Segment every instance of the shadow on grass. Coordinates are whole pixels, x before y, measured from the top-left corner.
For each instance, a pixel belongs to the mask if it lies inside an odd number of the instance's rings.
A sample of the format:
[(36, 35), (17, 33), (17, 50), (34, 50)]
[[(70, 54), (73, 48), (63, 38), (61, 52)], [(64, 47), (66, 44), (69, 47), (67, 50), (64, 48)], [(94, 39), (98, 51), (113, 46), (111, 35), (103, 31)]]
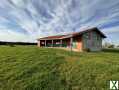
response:
[(103, 49), (104, 52), (116, 53), (119, 53), (119, 49)]

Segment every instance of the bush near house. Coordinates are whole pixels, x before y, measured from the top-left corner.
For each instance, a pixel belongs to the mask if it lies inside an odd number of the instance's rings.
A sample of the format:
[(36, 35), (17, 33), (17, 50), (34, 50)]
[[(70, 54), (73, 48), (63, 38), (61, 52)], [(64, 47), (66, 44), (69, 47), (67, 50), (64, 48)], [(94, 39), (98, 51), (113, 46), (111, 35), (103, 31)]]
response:
[(116, 46), (119, 48), (119, 45)]
[(90, 49), (88, 48), (83, 49), (84, 52), (90, 52)]
[(14, 47), (4, 46), (0, 46), (0, 90), (108, 90), (109, 88), (109, 81), (112, 80), (119, 80), (119, 50), (105, 50), (101, 52), (85, 52), (83, 53), (64, 51), (65, 50), (46, 48), (38, 48), (34, 46), (17, 46), (13, 48)]

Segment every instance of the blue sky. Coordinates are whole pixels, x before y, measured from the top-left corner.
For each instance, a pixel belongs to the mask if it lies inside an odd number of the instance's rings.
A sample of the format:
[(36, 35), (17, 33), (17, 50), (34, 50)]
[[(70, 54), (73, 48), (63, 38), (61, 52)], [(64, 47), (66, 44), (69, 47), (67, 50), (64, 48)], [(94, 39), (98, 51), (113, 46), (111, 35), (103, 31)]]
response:
[(46, 36), (51, 35), (68, 33), (73, 32), (77, 32), (81, 30), (93, 27), (97, 27), (109, 37), (105, 40), (116, 44), (119, 44), (119, 0), (2, 0), (0, 3), (0, 41), (21, 41), (34, 42), (37, 38)]

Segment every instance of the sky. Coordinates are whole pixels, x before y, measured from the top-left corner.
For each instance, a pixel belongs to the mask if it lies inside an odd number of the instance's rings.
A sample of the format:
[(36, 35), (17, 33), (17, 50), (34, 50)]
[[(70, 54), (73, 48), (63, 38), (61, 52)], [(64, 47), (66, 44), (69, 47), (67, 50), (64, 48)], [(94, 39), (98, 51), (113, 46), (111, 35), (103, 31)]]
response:
[(0, 0), (0, 41), (8, 41), (27, 42), (35, 42), (37, 38), (53, 35), (70, 33), (73, 32), (79, 32), (79, 31), (94, 27), (98, 27), (107, 37), (106, 41), (116, 44), (119, 44), (119, 0)]

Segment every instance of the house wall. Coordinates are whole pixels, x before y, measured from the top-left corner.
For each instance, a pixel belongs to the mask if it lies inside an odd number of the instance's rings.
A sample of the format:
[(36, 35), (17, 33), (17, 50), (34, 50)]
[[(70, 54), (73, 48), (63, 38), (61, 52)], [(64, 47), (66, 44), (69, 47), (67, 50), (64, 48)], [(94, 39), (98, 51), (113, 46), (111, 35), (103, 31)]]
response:
[(77, 48), (80, 52), (81, 50), (82, 52), (82, 39), (83, 38), (79, 37), (77, 43), (78, 41)]
[(79, 50), (77, 51), (82, 51), (82, 36), (77, 36), (73, 38), (73, 48)]
[(90, 49), (92, 51), (100, 51), (102, 48), (102, 39), (101, 35), (97, 32), (96, 31), (92, 31), (90, 32), (86, 32), (88, 33), (83, 34), (83, 49)]

